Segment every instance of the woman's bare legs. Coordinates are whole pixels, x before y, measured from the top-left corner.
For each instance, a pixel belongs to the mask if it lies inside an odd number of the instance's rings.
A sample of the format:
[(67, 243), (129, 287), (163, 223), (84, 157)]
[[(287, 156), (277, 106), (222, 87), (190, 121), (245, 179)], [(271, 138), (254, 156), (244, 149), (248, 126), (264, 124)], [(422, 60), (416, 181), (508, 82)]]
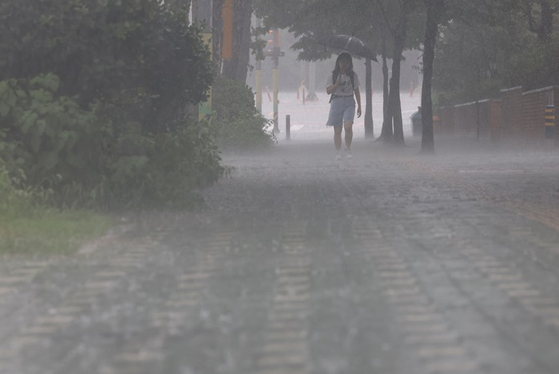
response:
[(334, 129), (334, 142), (336, 150), (339, 151), (341, 148), (342, 141), (341, 140), (342, 126), (335, 126)]
[[(345, 145), (347, 150), (351, 150), (350, 149), (352, 142), (353, 136), (353, 132), (352, 128), (353, 122), (351, 121), (346, 121), (343, 126), (345, 131)], [(340, 148), (341, 146), (341, 127), (340, 129)]]

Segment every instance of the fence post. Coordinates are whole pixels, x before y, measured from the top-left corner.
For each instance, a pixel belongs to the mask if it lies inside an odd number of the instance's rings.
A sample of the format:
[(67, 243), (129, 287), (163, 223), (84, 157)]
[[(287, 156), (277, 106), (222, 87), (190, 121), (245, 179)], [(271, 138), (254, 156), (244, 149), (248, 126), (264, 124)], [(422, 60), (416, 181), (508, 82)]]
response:
[(286, 115), (286, 140), (290, 140), (290, 115)]

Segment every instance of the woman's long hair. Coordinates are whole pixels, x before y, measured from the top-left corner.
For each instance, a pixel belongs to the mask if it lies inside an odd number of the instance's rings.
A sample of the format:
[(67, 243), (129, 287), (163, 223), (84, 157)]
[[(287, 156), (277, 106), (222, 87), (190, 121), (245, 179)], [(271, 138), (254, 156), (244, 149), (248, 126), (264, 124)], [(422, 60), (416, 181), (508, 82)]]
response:
[(333, 77), (333, 83), (335, 83), (340, 72), (339, 69), (339, 62), (343, 60), (346, 60), (349, 64), (348, 70), (347, 72), (351, 80), (353, 86), (353, 63), (352, 58), (350, 54), (346, 52), (343, 52), (337, 57), (335, 65), (335, 69), (332, 71)]

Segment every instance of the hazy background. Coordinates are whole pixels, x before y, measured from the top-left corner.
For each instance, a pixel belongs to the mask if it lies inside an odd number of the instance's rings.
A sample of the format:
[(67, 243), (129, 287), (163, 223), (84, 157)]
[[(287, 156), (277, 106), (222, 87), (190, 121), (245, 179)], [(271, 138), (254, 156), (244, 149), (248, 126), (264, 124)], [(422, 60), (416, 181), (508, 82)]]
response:
[[(296, 91), (302, 78), (304, 77), (304, 67), (308, 62), (296, 60), (299, 52), (290, 48), (297, 40), (292, 34), (285, 30), (280, 30), (280, 42), (281, 50), (285, 52), (285, 56), (281, 57), (278, 70), (279, 80), (279, 89), (283, 91)], [(405, 51), (401, 72), (401, 83), (402, 91), (409, 91), (411, 84), (416, 88), (421, 82), (421, 73), (419, 67), (422, 58), (420, 51)], [(317, 91), (324, 91), (328, 74), (333, 70), (337, 53), (331, 59), (320, 61), (316, 61), (316, 87)], [(262, 63), (262, 79), (263, 89), (266, 85), (272, 91), (272, 76), (273, 62), (271, 58), (266, 58)], [(379, 63), (373, 62), (372, 76), (373, 88), (375, 91), (382, 92), (382, 63), (379, 55)], [(362, 95), (364, 95), (365, 64), (365, 60), (354, 58), (354, 70), (358, 75), (362, 83)], [(247, 84), (255, 90), (255, 62), (254, 55), (251, 55), (249, 72), (247, 78)], [(391, 60), (389, 60), (389, 69), (391, 66)]]

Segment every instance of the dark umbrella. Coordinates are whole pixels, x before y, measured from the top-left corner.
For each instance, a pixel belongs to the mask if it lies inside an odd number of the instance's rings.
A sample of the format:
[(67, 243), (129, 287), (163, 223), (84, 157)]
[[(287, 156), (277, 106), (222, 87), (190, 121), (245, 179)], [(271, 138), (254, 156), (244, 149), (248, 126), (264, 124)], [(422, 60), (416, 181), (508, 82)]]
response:
[(363, 41), (356, 37), (352, 35), (348, 35), (338, 34), (340, 35), (335, 35), (328, 39), (327, 43), (325, 43), (326, 46), (332, 48), (346, 51), (354, 55), (361, 56), (359, 57), (369, 58), (374, 61), (377, 61), (376, 55)]

